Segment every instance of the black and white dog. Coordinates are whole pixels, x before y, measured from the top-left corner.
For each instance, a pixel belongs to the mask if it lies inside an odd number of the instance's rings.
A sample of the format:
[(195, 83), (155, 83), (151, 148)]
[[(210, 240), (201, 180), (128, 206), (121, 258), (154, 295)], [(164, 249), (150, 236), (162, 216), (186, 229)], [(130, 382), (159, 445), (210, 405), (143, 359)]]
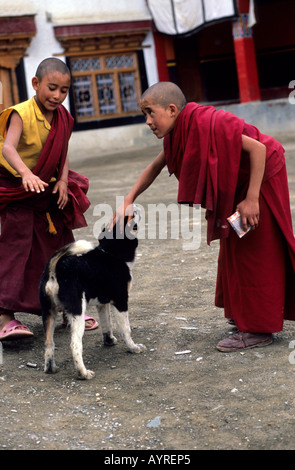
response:
[(104, 344), (109, 346), (114, 345), (117, 341), (113, 334), (110, 312), (110, 303), (114, 306), (114, 313), (117, 326), (130, 352), (138, 353), (146, 349), (144, 345), (134, 343), (131, 336), (128, 311), (128, 297), (132, 279), (131, 272), (131, 267), (134, 261), (138, 241), (135, 235), (136, 227), (140, 217), (139, 210), (135, 205), (133, 220), (127, 225), (125, 221), (124, 233), (118, 234), (116, 225), (110, 233), (106, 228), (99, 237), (99, 244), (95, 247), (88, 241), (78, 241), (70, 244), (57, 251), (49, 260), (42, 276), (39, 289), (39, 295), (45, 332), (45, 372), (54, 374), (57, 370), (54, 359), (54, 333), (56, 317), (58, 312), (64, 312), (71, 327), (71, 347), (74, 363), (80, 379), (91, 379), (95, 375), (93, 371), (87, 370), (84, 364), (82, 354), (82, 341), (85, 325), (84, 314), (90, 301), (94, 302), (98, 310), (100, 324), (102, 331)]

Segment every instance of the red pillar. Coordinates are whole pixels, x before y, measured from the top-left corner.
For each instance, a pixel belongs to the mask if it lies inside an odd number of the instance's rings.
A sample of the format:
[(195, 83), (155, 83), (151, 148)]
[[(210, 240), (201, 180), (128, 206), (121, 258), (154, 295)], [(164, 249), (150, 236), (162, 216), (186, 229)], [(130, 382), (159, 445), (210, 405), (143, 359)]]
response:
[(158, 71), (159, 81), (171, 81), (176, 82), (176, 65), (173, 38), (170, 36), (165, 35), (156, 31), (153, 31), (153, 35), (154, 39)]
[(243, 103), (260, 100), (260, 92), (258, 76), (254, 41), (251, 29), (248, 25), (248, 13), (240, 13), (239, 17), (234, 21), (233, 26), (234, 46), (238, 78), (240, 97), (240, 101)]
[(153, 35), (154, 39), (156, 56), (158, 73), (159, 81), (169, 81), (169, 73), (167, 65), (166, 48), (165, 46), (164, 35), (156, 31), (153, 31)]

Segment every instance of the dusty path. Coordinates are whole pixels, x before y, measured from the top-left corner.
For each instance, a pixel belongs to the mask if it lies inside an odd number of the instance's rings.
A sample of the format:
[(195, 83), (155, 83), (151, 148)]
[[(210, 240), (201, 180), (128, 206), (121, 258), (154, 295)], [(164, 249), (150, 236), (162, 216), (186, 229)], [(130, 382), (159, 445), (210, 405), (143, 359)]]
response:
[[(215, 347), (217, 342), (232, 330), (224, 319), (222, 311), (213, 306), (218, 242), (209, 247), (205, 243), (205, 228), (202, 214), (202, 244), (197, 250), (183, 250), (183, 240), (140, 240), (130, 303), (130, 316), (134, 340), (147, 346), (147, 351), (139, 355), (130, 355), (121, 340), (113, 349), (102, 347), (100, 331), (87, 332), (84, 338), (84, 357), (89, 367), (95, 371), (96, 377), (90, 381), (80, 381), (75, 378), (69, 346), (69, 331), (60, 327), (56, 331), (56, 358), (61, 371), (55, 375), (44, 375), (43, 370), (43, 333), (40, 317), (19, 315), (35, 333), (35, 339), (4, 344), (0, 372), (1, 431), (0, 449), (5, 450), (168, 450), (190, 451), (196, 449), (207, 450), (294, 449), (294, 418), (295, 412), (294, 389), (295, 365), (291, 363), (293, 349), (288, 346), (295, 338), (295, 323), (286, 323), (283, 332), (276, 334), (273, 345), (260, 349), (252, 349), (241, 353), (225, 354), (218, 352)], [(115, 195), (124, 195), (141, 170), (155, 153), (157, 149), (146, 149), (141, 152), (124, 153), (72, 165), (76, 169), (90, 177), (91, 185), (89, 195), (93, 205), (87, 214), (89, 228), (76, 231), (76, 238), (93, 239), (93, 228), (99, 217), (93, 215), (94, 206), (102, 203), (115, 204)], [(169, 178), (164, 170), (158, 181), (138, 202), (144, 205), (161, 202), (165, 204), (176, 203), (176, 182)], [(295, 147), (286, 135), (283, 142), (287, 150), (292, 209), (295, 198)]]

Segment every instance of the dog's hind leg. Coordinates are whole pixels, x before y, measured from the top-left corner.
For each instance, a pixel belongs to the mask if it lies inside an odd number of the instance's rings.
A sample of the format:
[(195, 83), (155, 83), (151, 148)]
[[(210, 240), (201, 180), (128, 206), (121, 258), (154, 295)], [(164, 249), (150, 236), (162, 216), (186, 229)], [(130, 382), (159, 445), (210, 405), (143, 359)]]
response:
[(85, 325), (84, 313), (86, 308), (86, 303), (83, 298), (82, 305), (83, 303), (82, 314), (78, 315), (67, 315), (71, 326), (71, 348), (75, 367), (78, 373), (78, 378), (83, 379), (89, 379), (94, 378), (95, 374), (92, 370), (87, 370), (84, 364), (82, 355), (83, 351), (83, 346), (82, 342), (84, 333)]
[(49, 315), (45, 318), (44, 322), (45, 332), (45, 360), (44, 371), (47, 373), (56, 373), (58, 369), (56, 366), (54, 358), (54, 334), (56, 318), (57, 314), (56, 310), (53, 308), (49, 310)]
[(127, 346), (129, 351), (133, 353), (139, 353), (145, 350), (147, 348), (142, 344), (135, 344), (131, 336), (131, 330), (129, 320), (129, 316), (128, 311), (122, 312), (116, 309), (114, 309), (114, 313), (117, 326)]
[(97, 309), (99, 316), (100, 325), (102, 330), (103, 341), (105, 346), (112, 346), (116, 344), (117, 340), (113, 334), (113, 330), (111, 317), (110, 310), (110, 304), (106, 304), (102, 305), (97, 305)]

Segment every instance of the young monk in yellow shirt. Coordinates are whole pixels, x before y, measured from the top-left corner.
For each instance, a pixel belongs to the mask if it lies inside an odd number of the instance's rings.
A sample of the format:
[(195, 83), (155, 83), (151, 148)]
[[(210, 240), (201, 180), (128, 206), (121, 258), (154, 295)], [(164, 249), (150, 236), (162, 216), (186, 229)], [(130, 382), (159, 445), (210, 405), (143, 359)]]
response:
[[(64, 62), (56, 58), (48, 58), (41, 62), (31, 82), (36, 94), (33, 98), (5, 110), (0, 116), (0, 208), (1, 224), (0, 247), (0, 341), (13, 339), (32, 335), (28, 328), (15, 319), (14, 312), (25, 312), (41, 315), (38, 294), (38, 288), (41, 274), (48, 259), (57, 249), (74, 240), (72, 229), (87, 225), (83, 213), (90, 206), (86, 196), (88, 179), (70, 170), (67, 155), (68, 142), (73, 128), (73, 119), (62, 104), (68, 93), (71, 84), (70, 71)], [(97, 322), (91, 318), (89, 328), (97, 327)]]

